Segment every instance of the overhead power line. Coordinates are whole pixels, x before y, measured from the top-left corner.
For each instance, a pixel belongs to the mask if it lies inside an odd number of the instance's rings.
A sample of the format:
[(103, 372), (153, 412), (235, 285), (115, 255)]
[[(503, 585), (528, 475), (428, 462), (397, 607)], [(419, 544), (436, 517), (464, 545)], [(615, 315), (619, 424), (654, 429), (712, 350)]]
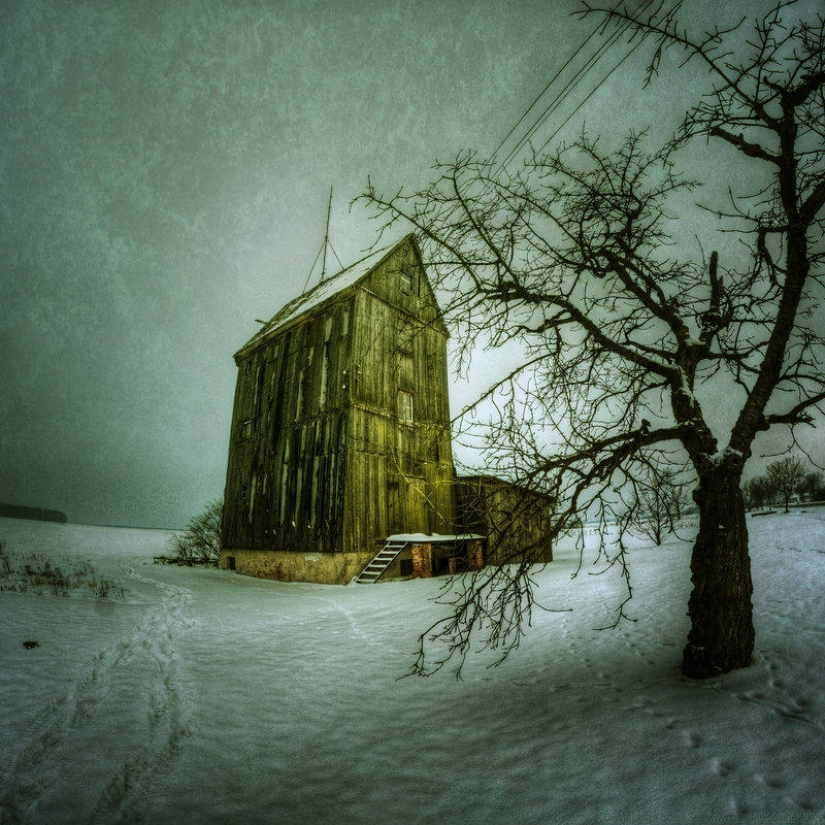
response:
[[(584, 62), (569, 81), (561, 88), (533, 121), (532, 124), (496, 168), (497, 173), (502, 171), (516, 156), (592, 71), (596, 65), (621, 37), (628, 31), (630, 24), (626, 22), (619, 25)], [(588, 43), (598, 34), (602, 27), (598, 25), (565, 62), (502, 140), (493, 152), (493, 160), (506, 143), (515, 133), (531, 112), (552, 87), (557, 84), (565, 71), (585, 49)], [(564, 127), (607, 80), (636, 50), (642, 42), (642, 38), (619, 60), (615, 63), (544, 142), (537, 151), (541, 151)], [(639, 15), (661, 0), (641, 0), (632, 14)], [(664, 17), (670, 15), (680, 6), (682, 0), (676, 0)], [(659, 3), (661, 9), (665, 3)]]
[(573, 61), (578, 54), (583, 50), (586, 45), (598, 32), (598, 27), (585, 40), (570, 56), (560, 69), (559, 68), (547, 84), (537, 96), (526, 110), (494, 150), (492, 156), (494, 159), (507, 141), (514, 133), (540, 100), (550, 88), (558, 79), (564, 71)]
[[(549, 144), (584, 105), (621, 65), (623, 65), (638, 48), (642, 44), (643, 40), (641, 37), (626, 54), (614, 65), (609, 70), (594, 87), (578, 104), (573, 110), (541, 145), (536, 151), (540, 152)], [(683, 0), (675, 0), (666, 16), (678, 10)]]
[[(559, 90), (550, 102), (541, 112), (527, 131), (517, 142), (498, 167), (498, 172), (506, 167), (533, 136), (585, 78), (614, 43), (627, 31), (629, 24), (625, 22), (609, 35), (596, 50), (575, 73), (571, 79)], [(584, 50), (589, 42), (598, 34), (602, 27), (597, 26), (557, 72), (524, 114), (519, 120), (519, 124), (523, 122), (527, 114), (559, 79), (567, 67), (571, 65)], [(640, 0), (633, 14), (643, 12), (657, 0)], [(507, 137), (511, 136), (517, 127), (513, 127)], [(507, 139), (496, 149), (495, 155)]]

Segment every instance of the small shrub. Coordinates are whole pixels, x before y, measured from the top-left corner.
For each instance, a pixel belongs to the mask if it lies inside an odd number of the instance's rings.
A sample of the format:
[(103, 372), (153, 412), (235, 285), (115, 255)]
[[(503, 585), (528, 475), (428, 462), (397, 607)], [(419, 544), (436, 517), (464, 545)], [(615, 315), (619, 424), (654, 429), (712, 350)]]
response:
[(176, 559), (183, 561), (196, 561), (207, 564), (218, 565), (222, 549), (221, 536), (221, 526), (223, 507), (223, 501), (217, 501), (210, 504), (204, 512), (190, 520), (186, 531), (180, 535), (173, 536), (170, 541), (170, 550)]
[(123, 597), (128, 593), (126, 589), (105, 578), (94, 578), (88, 582), (88, 586), (94, 593), (97, 598), (106, 598), (110, 596), (119, 597)]

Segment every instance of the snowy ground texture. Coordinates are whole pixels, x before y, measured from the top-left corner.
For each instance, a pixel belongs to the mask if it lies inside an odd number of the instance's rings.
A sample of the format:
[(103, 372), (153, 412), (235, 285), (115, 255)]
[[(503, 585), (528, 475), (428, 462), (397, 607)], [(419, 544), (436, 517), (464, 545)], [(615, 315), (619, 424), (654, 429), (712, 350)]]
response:
[(640, 545), (630, 553), (634, 590), (629, 612), (637, 621), (599, 632), (623, 594), (618, 571), (570, 578), (577, 561), (571, 548), (536, 574), (542, 603), (569, 612), (539, 613), (520, 650), (503, 667), (488, 669), (483, 658), (472, 658), (460, 683), (447, 671), (427, 679), (403, 678), (418, 636), (437, 614), (431, 600), (442, 582), (432, 580), (343, 587), (267, 582), (218, 571), (152, 565), (152, 556), (164, 552), (168, 533), (0, 519), (0, 535), (17, 564), (32, 554), (90, 560), (96, 569), (129, 591), (125, 597), (96, 598), (88, 589), (68, 596), (0, 591), (0, 798), (3, 823), (377, 823), (758, 823), (825, 822), (825, 514), (825, 509), (750, 519), (758, 645), (752, 667), (706, 682), (683, 681), (678, 666), (687, 630), (688, 544), (676, 540), (658, 549)]

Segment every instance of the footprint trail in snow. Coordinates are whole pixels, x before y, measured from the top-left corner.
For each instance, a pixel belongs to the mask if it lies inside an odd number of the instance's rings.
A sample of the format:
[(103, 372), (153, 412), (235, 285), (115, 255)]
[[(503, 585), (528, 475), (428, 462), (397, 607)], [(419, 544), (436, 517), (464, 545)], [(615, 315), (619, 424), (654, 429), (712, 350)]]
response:
[[(175, 648), (180, 633), (192, 626), (183, 613), (192, 595), (188, 590), (139, 575), (129, 563), (122, 563), (123, 571), (131, 578), (160, 591), (160, 604), (148, 611), (128, 633), (83, 662), (77, 674), (39, 714), (4, 783), (5, 792), (0, 802), (0, 821), (4, 825), (60, 821), (65, 798), (82, 796), (85, 822), (120, 822), (135, 819), (151, 782), (172, 762), (181, 739), (185, 735), (188, 706), (176, 673)], [(90, 786), (89, 776), (105, 777)], [(107, 764), (107, 771), (100, 771), (100, 763)]]

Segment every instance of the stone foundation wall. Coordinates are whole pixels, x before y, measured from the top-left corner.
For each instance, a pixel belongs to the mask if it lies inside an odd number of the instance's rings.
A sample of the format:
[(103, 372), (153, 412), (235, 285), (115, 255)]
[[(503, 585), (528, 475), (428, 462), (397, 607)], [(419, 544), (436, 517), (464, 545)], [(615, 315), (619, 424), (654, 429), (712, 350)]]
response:
[[(307, 553), (295, 551), (265, 551), (234, 549), (223, 549), (219, 566), (225, 570), (229, 569), (245, 575), (288, 582), (308, 582), (347, 585), (374, 557), (379, 549), (357, 553)], [(484, 565), (482, 541), (469, 541), (460, 561), (450, 554), (455, 551), (448, 547), (440, 546), (436, 548), (430, 543), (413, 544), (403, 550), (399, 557), (387, 568), (379, 581), (388, 581), (401, 576), (401, 560), (411, 560), (411, 578), (428, 578), (434, 575), (479, 569)], [(457, 560), (461, 566), (457, 570)]]
[(305, 553), (290, 551), (255, 551), (239, 549), (223, 549), (220, 561), (221, 569), (233, 569), (237, 572), (245, 575), (288, 582), (311, 582), (325, 584), (348, 584), (366, 565), (374, 557), (375, 553)]

